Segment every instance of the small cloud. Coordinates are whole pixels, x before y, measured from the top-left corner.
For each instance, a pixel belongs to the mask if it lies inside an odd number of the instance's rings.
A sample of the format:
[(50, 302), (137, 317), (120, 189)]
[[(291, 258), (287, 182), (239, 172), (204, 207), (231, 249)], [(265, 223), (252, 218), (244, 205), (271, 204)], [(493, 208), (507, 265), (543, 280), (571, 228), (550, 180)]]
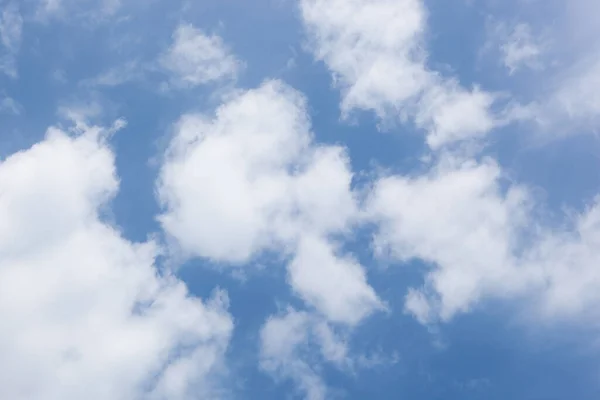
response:
[(522, 22), (511, 24), (501, 21), (492, 21), (488, 26), (488, 38), (482, 50), (484, 54), (490, 52), (499, 58), (503, 67), (507, 69), (509, 75), (513, 75), (518, 72), (526, 69), (538, 71), (545, 68), (543, 59), (548, 51), (549, 45), (548, 40), (545, 36), (538, 32), (534, 32), (534, 29), (527, 23)]
[(544, 52), (544, 44), (539, 39), (534, 36), (528, 24), (521, 23), (513, 27), (504, 44), (502, 44), (501, 49), (504, 64), (509, 71), (509, 74), (513, 74), (522, 68), (529, 68), (535, 70), (543, 68), (543, 66), (540, 59)]
[(233, 55), (220, 37), (215, 35), (207, 35), (190, 24), (183, 24), (178, 26), (173, 35), (173, 42), (169, 48), (159, 59), (160, 66), (171, 75), (172, 82), (175, 86), (186, 87), (192, 87), (222, 80), (235, 79), (243, 67), (243, 63)]

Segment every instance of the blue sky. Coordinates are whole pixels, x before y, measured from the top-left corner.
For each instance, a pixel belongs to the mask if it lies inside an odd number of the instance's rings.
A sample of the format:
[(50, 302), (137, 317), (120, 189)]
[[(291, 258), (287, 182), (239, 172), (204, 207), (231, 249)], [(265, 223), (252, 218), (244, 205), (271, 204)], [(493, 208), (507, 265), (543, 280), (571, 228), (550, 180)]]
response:
[(600, 118), (600, 33), (595, 16), (600, 8), (593, 0), (451, 0), (444, 3), (426, 0), (151, 0), (0, 0), (0, 369), (0, 398), (21, 400), (120, 399), (159, 400), (234, 399), (511, 399), (528, 400), (596, 399), (600, 393), (598, 306), (600, 302), (600, 144), (597, 135)]

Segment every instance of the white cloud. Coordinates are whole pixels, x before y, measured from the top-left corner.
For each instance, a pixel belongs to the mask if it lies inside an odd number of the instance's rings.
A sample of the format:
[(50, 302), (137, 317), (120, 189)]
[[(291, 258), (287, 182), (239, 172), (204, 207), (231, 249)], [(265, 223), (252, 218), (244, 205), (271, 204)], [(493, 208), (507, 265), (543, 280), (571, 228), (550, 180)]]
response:
[(289, 283), (307, 303), (322, 311), (331, 321), (343, 323), (357, 324), (376, 309), (382, 309), (383, 305), (372, 288), (368, 285), (365, 273), (361, 265), (357, 261), (347, 257), (341, 257), (336, 254), (334, 249), (325, 240), (308, 235), (304, 235), (300, 240), (296, 254), (289, 267)]
[(524, 67), (536, 70), (543, 68), (540, 59), (544, 51), (544, 46), (540, 39), (535, 37), (532, 33), (529, 24), (521, 23), (514, 26), (501, 46), (501, 50), (504, 64), (511, 75)]
[[(367, 211), (382, 224), (374, 242), (379, 252), (405, 262), (415, 258), (422, 259), (435, 265), (434, 270), (428, 275), (427, 286), (441, 299), (437, 311), (442, 319), (448, 319), (458, 312), (467, 310), (479, 299), (481, 292), (492, 287), (497, 291), (512, 290), (512, 245), (516, 242), (515, 230), (522, 222), (523, 209), (527, 203), (527, 193), (519, 187), (514, 187), (507, 193), (503, 194), (498, 181), (501, 173), (500, 168), (491, 160), (481, 164), (470, 161), (448, 160), (425, 176), (414, 178), (395, 176), (385, 177), (376, 182)], [(420, 319), (431, 311), (432, 306), (424, 304), (424, 298), (413, 293), (408, 296), (407, 307), (418, 314)]]
[(481, 301), (492, 298), (508, 299), (527, 298), (532, 308), (541, 315), (550, 318), (560, 317), (573, 318), (596, 312), (600, 299), (596, 289), (600, 283), (600, 276), (596, 267), (600, 260), (594, 249), (600, 239), (600, 202), (596, 202), (573, 221), (574, 229), (559, 229), (546, 226), (535, 218), (536, 206), (527, 187), (511, 184), (503, 188), (501, 171), (497, 164), (489, 160), (481, 163), (445, 159), (426, 176), (411, 178), (396, 176), (383, 177), (375, 185), (367, 210), (380, 225), (374, 243), (380, 255), (386, 255), (400, 262), (421, 259), (431, 264), (431, 269), (427, 274), (423, 288), (409, 290), (406, 299), (405, 309), (423, 323), (448, 320), (458, 313), (470, 311)]
[[(328, 235), (343, 233), (350, 228), (356, 216), (357, 208), (350, 186), (352, 177), (343, 149), (335, 146), (319, 146), (313, 142), (303, 96), (278, 81), (269, 81), (257, 89), (244, 92), (219, 108), (214, 118), (200, 115), (185, 115), (178, 124), (176, 134), (162, 170), (158, 187), (159, 198), (167, 211), (159, 218), (165, 230), (175, 239), (185, 254), (209, 258), (217, 262), (243, 265), (265, 251), (282, 252), (293, 259), (290, 265), (290, 282), (297, 293), (329, 318), (340, 322), (357, 323), (380, 306), (380, 302), (368, 284), (361, 265), (336, 253)], [(359, 307), (353, 313), (348, 310), (351, 305)]]
[(318, 345), (326, 361), (341, 365), (345, 356), (344, 347), (332, 332), (331, 323), (349, 330), (371, 314), (385, 307), (368, 283), (363, 267), (356, 261), (341, 252), (332, 237), (343, 235), (352, 228), (358, 216), (357, 204), (351, 189), (352, 174), (343, 149), (336, 146), (323, 146), (313, 142), (304, 96), (280, 82), (270, 80), (257, 89), (241, 92), (218, 109), (214, 117), (203, 115), (186, 115), (177, 125), (175, 135), (161, 172), (157, 192), (166, 211), (159, 219), (167, 233), (172, 236), (186, 255), (205, 257), (219, 263), (246, 265), (265, 251), (282, 254), (281, 261), (288, 260), (288, 282), (295, 293), (308, 304), (310, 312), (291, 312), (284, 317), (276, 316), (268, 321), (262, 331), (262, 368), (275, 376), (292, 379), (310, 399), (323, 399), (327, 391), (309, 355), (297, 356), (309, 339)]
[(488, 25), (487, 34), (487, 39), (482, 50), (485, 53), (491, 52), (495, 57), (499, 57), (501, 63), (508, 71), (509, 75), (513, 75), (518, 72), (525, 69), (534, 70), (538, 72), (545, 69), (548, 58), (548, 53), (550, 49), (550, 39), (535, 31), (530, 24), (526, 22), (521, 22), (510, 24), (504, 21), (497, 21), (493, 16), (491, 21)]
[(0, 18), (0, 40), (2, 44), (0, 56), (0, 71), (15, 79), (18, 75), (16, 61), (16, 57), (19, 51), (21, 41), (23, 20), (19, 11), (17, 3), (10, 1), (3, 9)]
[[(427, 67), (427, 53), (423, 50), (426, 25), (426, 10), (421, 0), (301, 0), (301, 13), (309, 38), (309, 47), (316, 59), (323, 61), (332, 73), (335, 83), (343, 91), (342, 110), (344, 116), (354, 109), (374, 110), (380, 118), (413, 118), (419, 127), (428, 131), (428, 144), (434, 149), (449, 143), (482, 136), (499, 123), (489, 110), (496, 97), (479, 89), (465, 90), (453, 79), (447, 79)], [(465, 111), (470, 118), (465, 118)]]
[(160, 64), (172, 77), (174, 86), (192, 87), (215, 81), (220, 81), (228, 79), (235, 79), (243, 67), (242, 63), (232, 54), (219, 36), (213, 35), (209, 36), (190, 24), (180, 24), (173, 34), (173, 43), (160, 59)]
[[(326, 361), (342, 366), (349, 361), (347, 354), (348, 349), (344, 340), (332, 330), (331, 326), (309, 313), (288, 309), (285, 313), (270, 317), (261, 329), (260, 340), (260, 365), (262, 369), (278, 379), (292, 379), (307, 400), (320, 400), (328, 398), (330, 392), (325, 383), (320, 376), (318, 365), (320, 361)], [(316, 354), (310, 350), (311, 345), (317, 345), (319, 350)]]
[(12, 155), (0, 163), (0, 220), (0, 317), (3, 327), (0, 333), (0, 397), (19, 400), (122, 399), (144, 398), (160, 400), (169, 399), (212, 398), (218, 393), (223, 357), (233, 326), (226, 309), (226, 296), (219, 292), (207, 303), (189, 296), (184, 284), (169, 274), (159, 274), (154, 265), (159, 249), (155, 242), (132, 243), (123, 238), (117, 229), (103, 222), (102, 212), (116, 193), (118, 185), (113, 156), (105, 141), (108, 131), (80, 123), (72, 133), (66, 133), (55, 128), (49, 129), (45, 139), (31, 148)]
[(523, 121), (534, 121), (536, 125), (527, 128), (543, 138), (564, 136), (569, 134), (596, 132), (600, 113), (600, 102), (597, 95), (600, 91), (600, 82), (597, 77), (600, 63), (600, 47), (596, 39), (600, 34), (600, 26), (595, 19), (598, 9), (598, 3), (592, 0), (557, 0), (541, 16), (537, 2), (516, 2), (514, 14), (511, 19), (518, 19), (519, 23), (510, 23), (493, 16), (494, 22), (488, 32), (489, 37), (484, 50), (497, 49), (501, 60), (511, 74), (527, 69), (535, 70), (535, 74), (528, 74), (529, 83), (515, 88), (514, 98), (521, 98), (524, 105), (517, 107), (521, 115), (514, 115), (515, 119)]

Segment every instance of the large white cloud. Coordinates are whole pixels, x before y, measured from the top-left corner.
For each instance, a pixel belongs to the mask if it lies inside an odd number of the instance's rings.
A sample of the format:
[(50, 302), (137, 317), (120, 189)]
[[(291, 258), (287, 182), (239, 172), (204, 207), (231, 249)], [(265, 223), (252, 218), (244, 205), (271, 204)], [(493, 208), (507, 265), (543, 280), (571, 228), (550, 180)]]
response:
[(281, 254), (280, 260), (288, 263), (288, 282), (293, 290), (309, 307), (309, 312), (291, 312), (283, 316), (274, 316), (268, 320), (262, 330), (261, 350), (264, 370), (278, 377), (291, 378), (310, 399), (323, 399), (327, 390), (310, 358), (296, 358), (298, 347), (311, 340), (326, 355), (325, 361), (334, 362), (338, 341), (332, 333), (333, 325), (349, 330), (374, 312), (385, 307), (368, 283), (364, 268), (350, 256), (344, 254), (335, 239), (341, 237), (353, 228), (358, 218), (358, 206), (351, 186), (352, 176), (344, 150), (340, 147), (318, 145), (313, 141), (304, 96), (279, 81), (269, 81), (256, 89), (242, 92), (221, 106), (213, 117), (205, 115), (187, 115), (180, 120), (163, 166), (158, 184), (158, 194), (166, 210), (160, 219), (165, 230), (175, 241), (185, 255), (204, 257), (218, 263), (245, 265), (266, 251)]
[(377, 181), (368, 204), (368, 212), (380, 225), (374, 241), (379, 252), (403, 263), (418, 258), (431, 264), (431, 270), (426, 276), (424, 288), (410, 290), (406, 298), (406, 309), (424, 323), (449, 320), (458, 313), (469, 311), (484, 299), (527, 299), (530, 308), (541, 316), (549, 318), (574, 318), (596, 312), (599, 300), (600, 274), (597, 268), (600, 259), (595, 249), (600, 238), (600, 203), (594, 202), (589, 209), (566, 223), (572, 228), (553, 228), (536, 218), (537, 206), (528, 188), (504, 181), (499, 166), (491, 160), (480, 162), (446, 158), (427, 175), (415, 178), (396, 176), (384, 177)]
[(301, 13), (309, 38), (309, 47), (316, 59), (322, 60), (333, 74), (334, 82), (343, 91), (342, 112), (346, 114), (354, 109), (374, 110), (381, 118), (414, 118), (417, 126), (427, 131), (427, 142), (433, 149), (457, 141), (480, 137), (501, 122), (489, 111), (495, 100), (494, 95), (477, 88), (470, 90), (464, 88), (453, 78), (446, 78), (427, 67), (427, 54), (424, 50), (427, 13), (422, 0), (300, 0)]
[[(320, 146), (313, 143), (303, 97), (297, 92), (278, 81), (269, 81), (258, 88), (242, 93), (218, 109), (214, 118), (201, 115), (185, 115), (178, 124), (176, 134), (162, 169), (158, 187), (159, 196), (167, 211), (159, 218), (166, 232), (172, 236), (186, 255), (205, 257), (217, 262), (244, 264), (266, 251), (279, 252), (291, 257), (289, 281), (296, 292), (329, 318), (341, 322), (356, 323), (382, 305), (368, 284), (362, 266), (338, 255), (329, 236), (346, 232), (356, 219), (357, 205), (350, 187), (352, 175), (343, 149), (335, 146)], [(355, 313), (348, 312), (350, 305), (359, 306)], [(341, 285), (349, 290), (335, 291)]]
[(107, 130), (79, 125), (78, 132), (67, 133), (55, 128), (49, 129), (45, 139), (31, 148), (12, 155), (0, 163), (0, 317), (2, 324), (0, 335), (0, 397), (17, 400), (124, 399), (168, 399), (215, 398), (220, 389), (219, 380), (225, 370), (222, 363), (233, 325), (226, 309), (226, 296), (218, 292), (208, 304), (189, 295), (184, 284), (166, 272), (160, 274), (154, 264), (159, 248), (155, 242), (132, 243), (123, 238), (117, 229), (103, 221), (102, 212), (116, 193), (118, 186), (113, 154), (106, 144)]

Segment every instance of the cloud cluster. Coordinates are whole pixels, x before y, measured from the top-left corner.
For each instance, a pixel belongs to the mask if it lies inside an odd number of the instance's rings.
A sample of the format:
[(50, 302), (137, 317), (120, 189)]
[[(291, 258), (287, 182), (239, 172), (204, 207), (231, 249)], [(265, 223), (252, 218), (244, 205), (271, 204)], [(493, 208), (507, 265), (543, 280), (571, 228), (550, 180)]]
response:
[[(336, 241), (353, 227), (358, 216), (358, 206), (351, 188), (352, 174), (344, 151), (341, 147), (319, 145), (313, 141), (304, 98), (301, 94), (279, 81), (268, 81), (256, 89), (243, 92), (219, 107), (214, 116), (200, 115), (185, 115), (177, 125), (176, 133), (162, 169), (157, 191), (166, 211), (160, 218), (164, 230), (177, 242), (183, 254), (208, 258), (217, 263), (245, 265), (266, 252), (278, 254), (283, 263), (288, 263), (288, 281), (293, 291), (309, 305), (315, 314), (309, 318), (322, 318), (330, 323), (352, 327), (374, 312), (384, 307), (374, 290), (368, 285), (364, 268), (350, 256), (342, 253)], [(297, 321), (293, 314), (278, 323), (271, 319), (263, 330), (263, 349), (272, 366), (277, 355), (283, 368), (288, 368), (286, 352), (271, 351), (269, 341), (274, 338), (273, 327)], [(287, 373), (306, 384), (308, 363), (297, 359), (300, 366), (290, 365)], [(306, 329), (296, 334), (306, 338)], [(317, 378), (311, 372), (311, 382)]]
[(350, 187), (352, 175), (343, 149), (335, 146), (322, 146), (313, 142), (303, 96), (279, 81), (268, 81), (258, 88), (244, 92), (218, 108), (213, 118), (203, 115), (185, 115), (178, 124), (176, 133), (162, 169), (158, 189), (159, 196), (166, 210), (160, 219), (165, 231), (175, 239), (185, 254), (208, 258), (216, 262), (244, 265), (265, 252), (276, 252), (292, 258), (289, 267), (289, 282), (299, 295), (331, 320), (354, 324), (382, 305), (367, 283), (363, 268), (350, 258), (339, 255), (331, 235), (342, 234), (351, 228), (357, 212), (356, 201)]
[(480, 137), (500, 123), (490, 110), (495, 101), (495, 95), (475, 87), (469, 90), (462, 87), (456, 78), (443, 76), (429, 67), (427, 63), (427, 53), (424, 48), (427, 14), (422, 0), (351, 0), (300, 0), (301, 16), (308, 35), (309, 47), (317, 60), (323, 61), (332, 74), (335, 83), (342, 91), (342, 114), (347, 114), (354, 109), (373, 110), (379, 117), (404, 120), (411, 118), (417, 126), (427, 132), (427, 143), (434, 149), (457, 141)]
[(225, 294), (219, 292), (207, 303), (189, 296), (183, 283), (167, 273), (160, 273), (154, 265), (159, 249), (156, 242), (132, 243), (123, 238), (117, 229), (103, 221), (102, 210), (115, 195), (118, 187), (113, 154), (106, 144), (107, 130), (80, 125), (71, 134), (55, 128), (49, 129), (45, 139), (31, 148), (12, 155), (0, 163), (0, 219), (0, 317), (4, 323), (0, 335), (0, 393), (3, 398), (28, 400), (43, 399), (129, 399), (142, 398), (162, 400), (211, 397), (219, 391), (219, 376), (223, 373), (222, 358), (234, 325), (228, 313)]
[[(598, 205), (594, 200), (589, 209), (568, 222), (572, 227), (560, 228), (548, 227), (534, 216), (539, 208), (528, 187), (504, 179), (502, 167), (492, 159), (471, 158), (461, 153), (444, 150), (443, 144), (462, 143), (485, 133), (504, 122), (491, 111), (495, 96), (480, 89), (465, 91), (453, 78), (444, 78), (428, 68), (423, 36), (426, 29), (426, 11), (423, 2), (418, 0), (334, 1), (300, 0), (301, 16), (308, 35), (309, 48), (317, 60), (322, 60), (332, 73), (334, 81), (342, 91), (342, 109), (344, 113), (354, 108), (374, 110), (381, 117), (390, 115), (411, 116), (416, 125), (428, 129), (427, 141), (434, 153), (434, 163), (426, 174), (418, 176), (384, 175), (375, 181), (365, 206), (366, 215), (379, 226), (373, 242), (378, 254), (404, 263), (417, 258), (432, 265), (422, 288), (409, 290), (404, 307), (424, 323), (447, 321), (458, 313), (468, 311), (481, 301), (490, 298), (528, 298), (547, 316), (576, 316), (593, 311), (597, 306), (595, 265), (598, 261), (591, 250), (600, 232), (596, 220)], [(595, 58), (586, 57), (578, 65), (571, 67), (548, 99), (521, 109), (533, 119), (556, 121), (557, 115), (567, 116), (570, 125), (596, 119), (598, 115), (594, 91), (597, 79)], [(507, 36), (508, 42), (502, 46), (504, 64), (512, 71), (524, 65), (533, 66), (541, 55), (541, 38), (534, 38), (528, 25), (518, 23)]]
[(395, 176), (382, 177), (375, 186), (367, 209), (380, 225), (375, 240), (379, 253), (401, 262), (420, 259), (432, 264), (423, 288), (410, 290), (406, 298), (406, 309), (424, 323), (447, 321), (459, 312), (468, 312), (481, 301), (492, 298), (503, 299), (529, 299), (532, 311), (546, 318), (569, 318), (595, 314), (599, 299), (596, 289), (600, 283), (596, 266), (600, 260), (593, 250), (600, 238), (599, 203), (595, 200), (586, 211), (573, 217), (566, 228), (553, 228), (534, 218), (536, 203), (527, 187), (515, 184), (503, 185), (500, 167), (492, 160), (479, 163), (469, 160), (446, 160), (424, 176), (410, 178)]
[[(354, 328), (388, 307), (368, 281), (366, 269), (346, 248), (348, 237), (367, 224), (375, 226), (371, 245), (376, 255), (404, 264), (418, 258), (429, 266), (422, 286), (409, 289), (403, 308), (423, 324), (441, 323), (474, 309), (488, 299), (524, 300), (528, 308), (545, 318), (598, 317), (600, 277), (600, 197), (560, 226), (551, 226), (538, 216), (539, 204), (528, 186), (510, 181), (498, 161), (472, 151), (467, 156), (453, 145), (469, 143), (508, 121), (493, 110), (498, 96), (476, 86), (467, 90), (456, 78), (431, 69), (426, 49), (427, 12), (421, 0), (300, 0), (300, 17), (306, 31), (310, 53), (327, 67), (342, 95), (341, 108), (344, 117), (356, 109), (374, 111), (381, 119), (413, 124), (425, 131), (432, 161), (422, 173), (413, 175), (381, 174), (364, 187), (356, 188), (345, 147), (318, 143), (313, 135), (305, 96), (279, 80), (267, 80), (257, 88), (233, 90), (213, 112), (183, 114), (176, 123), (156, 181), (156, 192), (162, 211), (157, 218), (171, 248), (184, 258), (204, 258), (225, 268), (248, 268), (265, 254), (286, 268), (288, 286), (306, 307), (288, 308), (267, 318), (260, 331), (260, 368), (277, 378), (293, 380), (306, 398), (317, 400), (331, 396), (319, 368), (326, 363), (345, 371), (355, 363), (347, 342)], [(222, 381), (228, 373), (223, 361), (233, 329), (226, 293), (218, 290), (207, 302), (190, 295), (182, 281), (156, 265), (162, 249), (158, 239), (133, 244), (103, 217), (119, 186), (113, 151), (107, 146), (107, 137), (122, 124), (107, 130), (78, 121), (69, 132), (51, 127), (43, 141), (0, 162), (0, 312), (4, 328), (0, 333), (0, 397), (12, 399), (119, 399), (181, 400), (224, 397)], [(189, 24), (180, 24), (173, 33), (172, 42), (156, 62), (175, 88), (196, 88), (206, 83), (233, 83), (244, 66), (219, 36), (209, 35)], [(600, 52), (573, 56), (574, 61), (557, 74), (547, 96), (524, 108), (530, 118), (571, 128), (593, 126), (600, 113)], [(520, 23), (507, 33), (501, 60), (512, 75), (523, 68), (543, 68), (543, 50), (528, 24)], [(0, 39), (9, 57), (0, 66), (10, 76), (16, 76), (13, 61), (19, 48), (22, 20), (14, 1), (1, 12)], [(117, 85), (147, 71), (134, 61), (95, 80), (94, 85)], [(42, 1), (46, 13), (59, 13), (70, 1)], [(19, 112), (15, 101), (5, 96), (0, 102), (0, 111)], [(120, 1), (100, 1), (104, 13), (115, 13)], [(71, 110), (70, 118), (80, 119), (84, 112)]]

